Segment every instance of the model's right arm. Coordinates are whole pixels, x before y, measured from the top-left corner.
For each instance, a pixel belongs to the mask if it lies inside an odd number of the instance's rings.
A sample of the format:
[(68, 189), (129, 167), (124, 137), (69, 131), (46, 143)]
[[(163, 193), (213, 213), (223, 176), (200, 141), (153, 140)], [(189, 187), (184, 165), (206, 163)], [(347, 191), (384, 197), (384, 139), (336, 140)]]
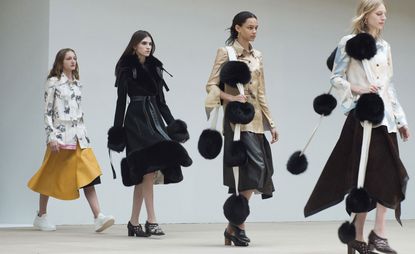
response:
[(124, 118), (126, 105), (127, 94), (128, 78), (125, 71), (121, 73), (120, 72), (120, 77), (117, 77), (117, 99), (115, 115), (114, 120), (114, 126), (120, 127), (123, 126), (124, 122)]
[(57, 142), (56, 132), (53, 123), (54, 110), (55, 98), (55, 92), (56, 88), (55, 84), (57, 80), (56, 78), (49, 78), (46, 83), (45, 87), (44, 100), (45, 104), (44, 109), (44, 121), (47, 140), (47, 143), (53, 142)]

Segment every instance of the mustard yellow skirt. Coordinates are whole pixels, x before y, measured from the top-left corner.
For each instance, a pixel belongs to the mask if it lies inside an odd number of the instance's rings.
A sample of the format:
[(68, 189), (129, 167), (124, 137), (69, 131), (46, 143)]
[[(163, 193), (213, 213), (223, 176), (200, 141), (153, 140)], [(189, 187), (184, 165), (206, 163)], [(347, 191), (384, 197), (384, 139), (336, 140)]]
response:
[(52, 152), (48, 146), (47, 148), (42, 165), (33, 177), (29, 180), (28, 187), (34, 191), (44, 195), (63, 200), (71, 200), (79, 198), (79, 189), (88, 185), (98, 178), (102, 173), (95, 156), (91, 148), (81, 149), (78, 143), (76, 150), (64, 150), (62, 149), (58, 152)]

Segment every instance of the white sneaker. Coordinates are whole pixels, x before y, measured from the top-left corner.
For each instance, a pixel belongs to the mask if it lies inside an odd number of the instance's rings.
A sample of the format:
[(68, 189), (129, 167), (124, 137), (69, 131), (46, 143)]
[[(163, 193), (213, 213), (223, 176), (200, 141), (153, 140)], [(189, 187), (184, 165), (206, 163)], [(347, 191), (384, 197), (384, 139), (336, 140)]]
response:
[(38, 230), (45, 231), (54, 231), (56, 230), (56, 226), (50, 223), (49, 222), (47, 218), (47, 214), (43, 214), (43, 215), (39, 217), (37, 213), (33, 223), (34, 228)]
[(104, 214), (100, 213), (99, 214), (94, 220), (95, 228), (95, 232), (101, 232), (113, 225), (115, 221), (113, 216), (105, 216)]

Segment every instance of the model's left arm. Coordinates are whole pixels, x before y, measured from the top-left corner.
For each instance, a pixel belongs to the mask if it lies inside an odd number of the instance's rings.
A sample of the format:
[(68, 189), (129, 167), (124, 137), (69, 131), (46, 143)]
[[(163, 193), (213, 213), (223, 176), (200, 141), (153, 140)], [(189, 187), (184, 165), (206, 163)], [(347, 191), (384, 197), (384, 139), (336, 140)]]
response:
[(164, 85), (163, 85), (165, 81), (164, 80), (160, 70), (160, 73), (159, 74), (161, 79), (160, 82), (158, 89), (159, 89), (158, 95), (156, 97), (157, 101), (157, 105), (161, 114), (167, 125), (169, 125), (173, 120), (174, 122), (174, 118), (166, 102), (163, 90)]
[(405, 113), (402, 107), (399, 102), (395, 87), (393, 81), (393, 66), (391, 50), (390, 45), (388, 48), (388, 59), (387, 57), (388, 65), (388, 72), (389, 79), (388, 94), (390, 98), (392, 105), (393, 112), (395, 120), (395, 124), (396, 123), (399, 130), (400, 135), (404, 141), (408, 140), (410, 136), (408, 125), (408, 124)]
[(388, 94), (391, 100), (394, 115), (396, 124), (397, 124), (398, 128), (400, 128), (408, 125), (405, 113), (402, 107), (399, 102), (396, 91), (393, 81), (393, 71), (392, 56), (391, 51), (389, 46), (388, 51), (388, 60), (387, 58), (388, 64), (388, 72), (389, 79)]
[(265, 86), (264, 72), (262, 55), (259, 56), (260, 62), (260, 74), (258, 88), (258, 95), (257, 93), (259, 105), (261, 106), (261, 110), (266, 119), (266, 120), (269, 125), (271, 132), (272, 136), (272, 140), (271, 143), (277, 142), (278, 138), (278, 132), (277, 134), (275, 123), (272, 118), (267, 101), (266, 97)]

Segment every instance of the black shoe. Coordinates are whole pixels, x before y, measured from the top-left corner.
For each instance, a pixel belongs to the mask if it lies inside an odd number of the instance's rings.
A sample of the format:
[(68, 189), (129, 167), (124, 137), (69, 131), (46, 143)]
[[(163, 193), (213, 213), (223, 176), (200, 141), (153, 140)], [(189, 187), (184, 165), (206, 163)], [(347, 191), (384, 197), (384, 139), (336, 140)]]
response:
[(374, 252), (370, 251), (368, 244), (365, 243), (367, 242), (363, 242), (356, 240), (352, 240), (354, 241), (349, 242), (347, 246), (348, 246), (348, 254), (355, 254), (356, 251), (360, 253), (361, 254), (377, 254)]
[(145, 224), (145, 229), (146, 233), (150, 235), (154, 235), (158, 236), (165, 235), (165, 234), (161, 228), (158, 223), (149, 223), (147, 220)]
[(233, 224), (229, 224), (234, 232), (235, 236), (241, 240), (249, 243), (250, 242), (250, 238), (246, 235), (246, 231), (241, 229), (237, 226)]
[(370, 250), (374, 250), (375, 249), (380, 252), (390, 254), (397, 254), (397, 252), (389, 246), (388, 240), (386, 238), (382, 238), (380, 237), (372, 230), (369, 235), (368, 239), (368, 243)]
[(238, 246), (245, 247), (249, 246), (249, 243), (238, 238), (234, 235), (229, 234), (225, 228), (224, 234), (225, 240), (225, 245), (231, 245), (232, 242), (235, 246)]
[(142, 228), (140, 224), (139, 224), (136, 226), (132, 225), (130, 221), (129, 221), (127, 225), (128, 232), (128, 236), (133, 236), (135, 235), (137, 237), (149, 237), (150, 235), (145, 232)]

